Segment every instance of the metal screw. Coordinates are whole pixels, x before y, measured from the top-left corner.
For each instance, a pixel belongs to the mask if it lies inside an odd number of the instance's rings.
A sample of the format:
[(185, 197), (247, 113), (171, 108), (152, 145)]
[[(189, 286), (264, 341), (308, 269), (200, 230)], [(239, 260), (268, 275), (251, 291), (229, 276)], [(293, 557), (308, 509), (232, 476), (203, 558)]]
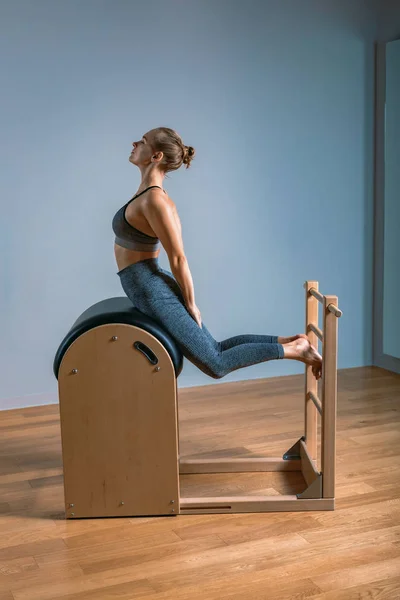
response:
[(173, 503), (176, 501), (172, 500), (169, 502)]
[(73, 370), (72, 368), (72, 373), (74, 374), (78, 373), (78, 369), (74, 368)]
[(175, 512), (174, 508), (173, 510), (172, 508), (171, 512)]
[(124, 505), (124, 501), (122, 501), (121, 500), (120, 505)]
[(70, 507), (74, 507), (74, 504), (72, 503), (69, 504)]
[(155, 371), (160, 371), (161, 367), (157, 366), (156, 368), (155, 366)]
[(72, 511), (71, 516), (74, 516), (75, 513), (73, 512)]
[(115, 341), (119, 338), (116, 336), (112, 336), (112, 340)]

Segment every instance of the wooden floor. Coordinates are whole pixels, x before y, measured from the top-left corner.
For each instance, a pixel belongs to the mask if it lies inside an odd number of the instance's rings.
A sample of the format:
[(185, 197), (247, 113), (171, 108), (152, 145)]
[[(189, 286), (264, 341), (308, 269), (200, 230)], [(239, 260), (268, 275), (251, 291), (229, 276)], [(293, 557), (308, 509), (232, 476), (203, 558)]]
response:
[[(0, 412), (0, 600), (108, 599), (197, 600), (238, 599), (242, 600), (307, 599), (319, 600), (400, 599), (400, 376), (376, 367), (346, 369), (338, 372), (338, 394), (336, 511), (186, 515), (179, 516), (65, 520), (61, 448), (58, 404)], [(304, 433), (304, 376), (298, 375), (181, 389), (179, 400), (181, 457), (280, 456)], [(266, 473), (181, 475), (181, 496), (264, 494), (293, 494), (306, 488), (300, 473)]]

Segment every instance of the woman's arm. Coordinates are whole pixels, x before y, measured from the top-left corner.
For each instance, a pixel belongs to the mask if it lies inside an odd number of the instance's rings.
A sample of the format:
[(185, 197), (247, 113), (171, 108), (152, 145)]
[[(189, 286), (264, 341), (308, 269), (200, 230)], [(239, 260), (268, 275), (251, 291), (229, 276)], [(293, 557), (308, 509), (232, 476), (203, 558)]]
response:
[(173, 260), (170, 259), (171, 272), (172, 272), (181, 290), (184, 297), (185, 303), (187, 307), (191, 307), (195, 305), (195, 299), (193, 282), (191, 274), (186, 257), (187, 256), (180, 256)]
[(144, 215), (155, 234), (160, 240), (168, 256), (172, 274), (173, 274), (182, 292), (186, 306), (189, 307), (195, 305), (195, 299), (193, 282), (188, 263), (185, 255), (181, 230), (178, 224), (171, 206), (157, 190), (151, 190), (142, 205)]

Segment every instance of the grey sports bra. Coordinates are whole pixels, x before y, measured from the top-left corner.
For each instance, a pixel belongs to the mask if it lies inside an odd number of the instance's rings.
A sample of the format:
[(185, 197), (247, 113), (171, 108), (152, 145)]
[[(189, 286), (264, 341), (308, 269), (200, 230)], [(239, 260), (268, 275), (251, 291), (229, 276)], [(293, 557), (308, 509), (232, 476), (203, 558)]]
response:
[(115, 243), (130, 250), (134, 250), (154, 252), (159, 249), (160, 245), (159, 238), (145, 234), (128, 223), (125, 216), (126, 207), (136, 198), (151, 188), (156, 187), (162, 188), (156, 185), (148, 187), (140, 193), (136, 195), (117, 211), (112, 220), (112, 227), (115, 234)]

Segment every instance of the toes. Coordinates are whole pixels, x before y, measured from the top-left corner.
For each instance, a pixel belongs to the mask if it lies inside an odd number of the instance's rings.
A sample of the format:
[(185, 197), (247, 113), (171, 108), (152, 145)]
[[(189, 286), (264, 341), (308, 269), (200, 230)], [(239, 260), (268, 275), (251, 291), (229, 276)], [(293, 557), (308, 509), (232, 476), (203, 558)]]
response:
[(318, 364), (316, 364), (312, 365), (312, 371), (317, 380), (321, 378), (322, 376), (322, 367), (320, 363)]

